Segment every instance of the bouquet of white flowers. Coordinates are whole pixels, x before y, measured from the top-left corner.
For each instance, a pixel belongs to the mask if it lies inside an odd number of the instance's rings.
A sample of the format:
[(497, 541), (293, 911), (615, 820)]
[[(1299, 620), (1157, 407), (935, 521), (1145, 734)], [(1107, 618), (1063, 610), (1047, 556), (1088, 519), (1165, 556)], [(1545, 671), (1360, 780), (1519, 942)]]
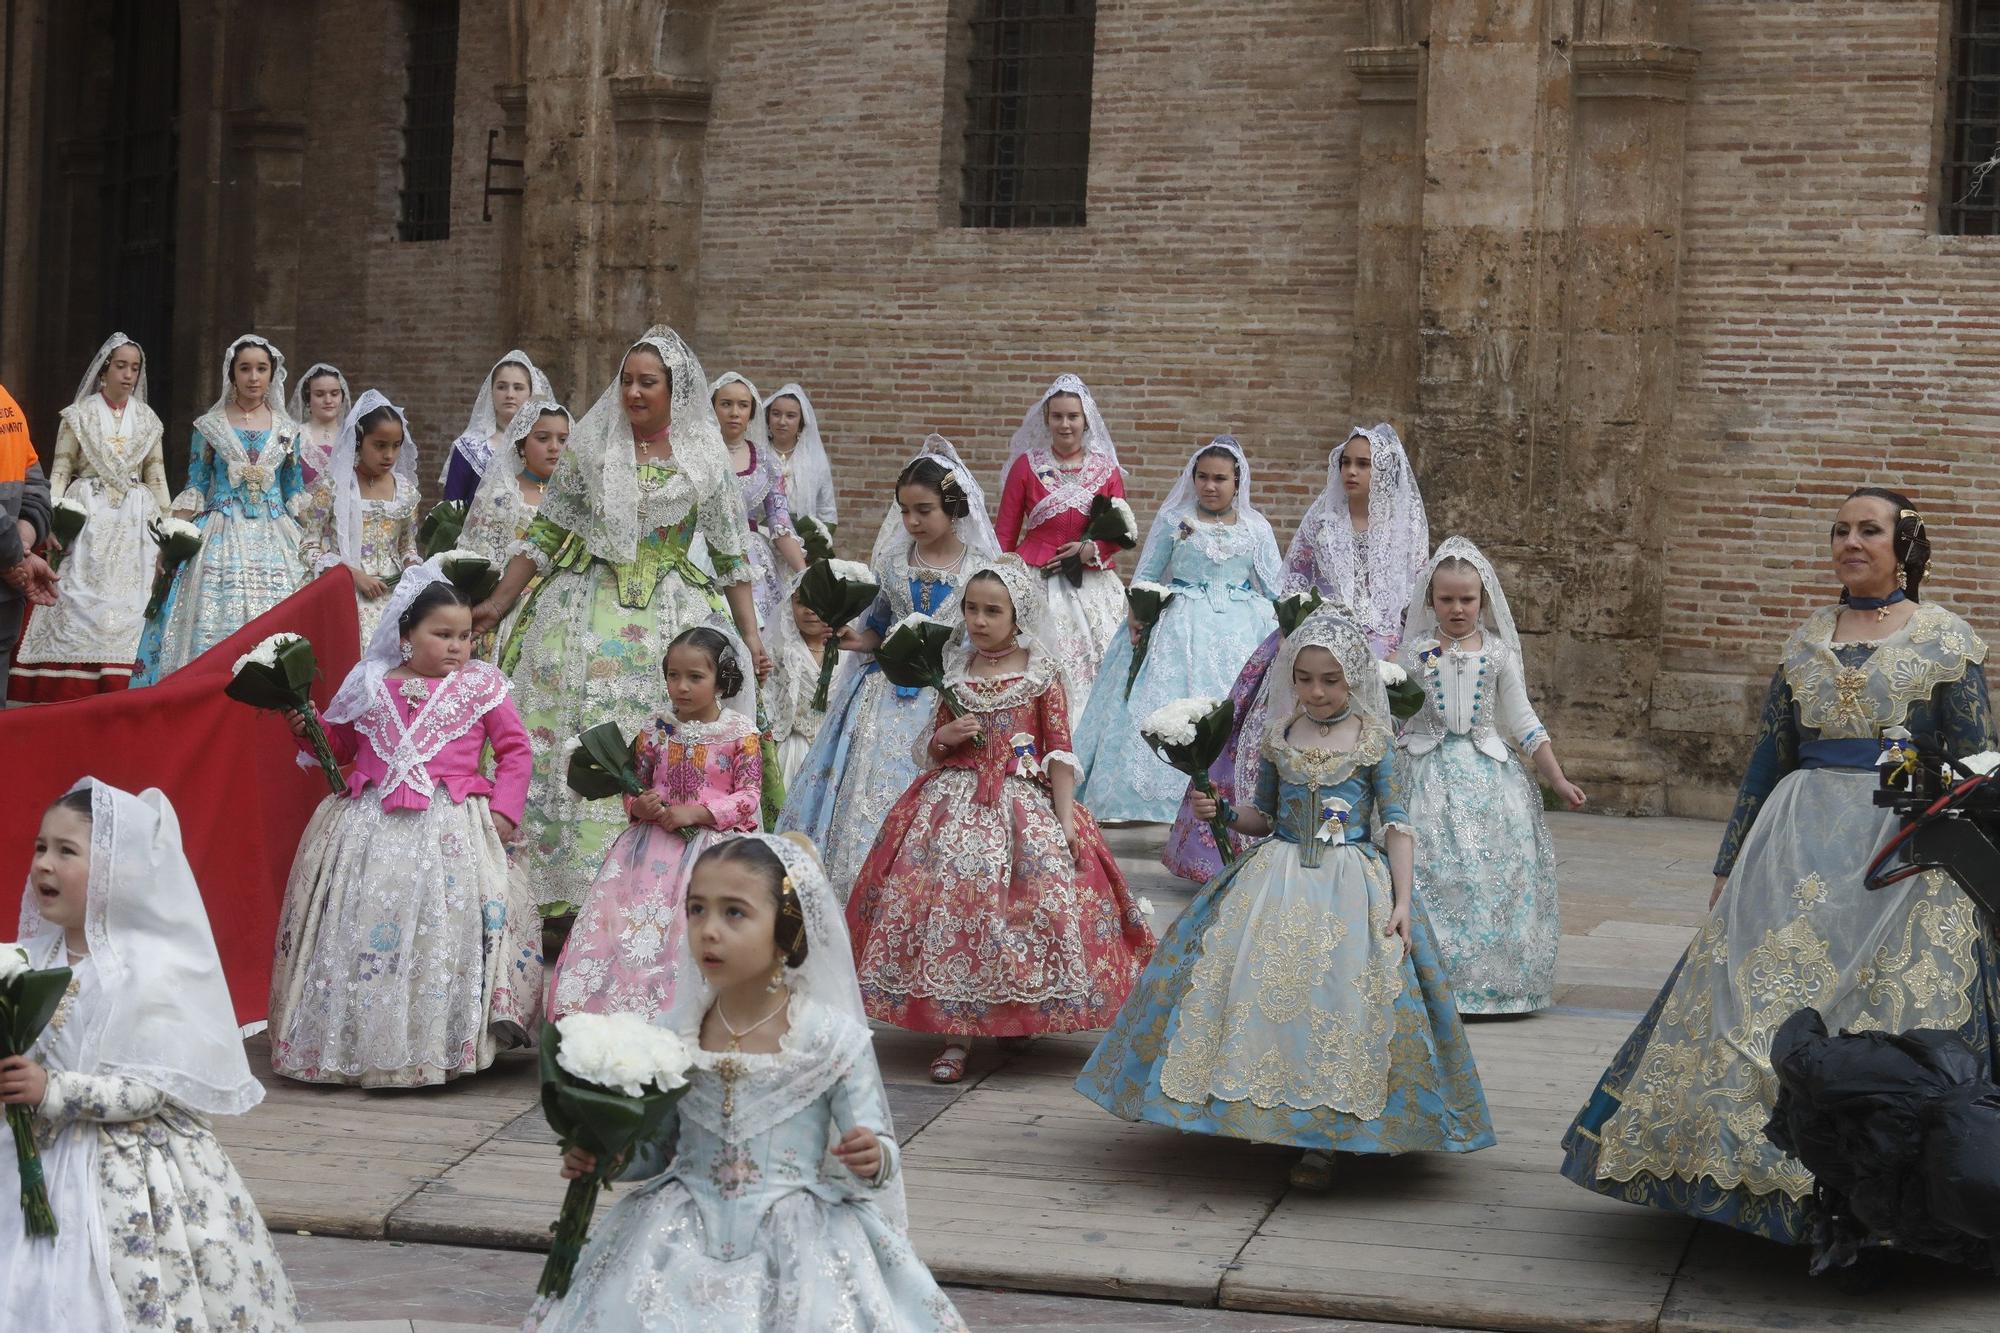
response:
[[(0, 945), (0, 1057), (26, 1056), (55, 1013), (72, 977), (70, 968), (31, 969), (28, 953), (18, 945)], [(40, 1154), (35, 1141), (32, 1107), (16, 1104), (6, 1107), (6, 1119), (16, 1147), (20, 1192), (19, 1201), (25, 1217), (25, 1231), (28, 1236), (54, 1237), (59, 1231), (46, 1190)]]
[(418, 534), (419, 549), (426, 559), (440, 552), (456, 548), (469, 511), (468, 502), (461, 500), (441, 501), (431, 507), (419, 527)]
[(1289, 637), (1306, 618), (1323, 605), (1324, 599), (1317, 589), (1309, 589), (1304, 592), (1274, 599), (1273, 605), (1281, 637)]
[[(954, 717), (963, 717), (968, 709), (946, 682), (943, 661), (944, 651), (954, 632), (952, 627), (919, 611), (905, 617), (894, 625), (875, 653), (876, 664), (891, 684), (902, 688), (931, 689), (938, 692)], [(973, 738), (975, 746), (985, 745), (983, 732)]]
[(299, 634), (281, 632), (265, 639), (236, 661), (224, 692), (230, 698), (259, 709), (299, 713), (306, 722), (306, 737), (333, 793), (339, 795), (347, 788), (311, 700), (310, 688), (318, 669), (312, 645)]
[[(1138, 527), (1134, 513), (1125, 499), (1099, 494), (1093, 498), (1081, 538), (1084, 543), (1101, 542), (1116, 546), (1122, 550), (1130, 549), (1137, 543)], [(1062, 572), (1073, 586), (1080, 586), (1085, 566), (1081, 554), (1068, 557), (1062, 562)]]
[(1152, 713), (1139, 725), (1142, 738), (1164, 762), (1190, 777), (1197, 791), (1218, 801), (1219, 809), (1209, 825), (1224, 864), (1234, 861), (1227, 827), (1228, 805), (1220, 799), (1208, 773), (1228, 742), (1234, 718), (1234, 704), (1230, 699), (1190, 698), (1169, 703)]
[(476, 605), (491, 596), (501, 577), (501, 572), (488, 557), (462, 548), (454, 548), (434, 557), (443, 575)]
[(1125, 688), (1125, 697), (1128, 701), (1137, 677), (1149, 650), (1152, 634), (1166, 607), (1177, 595), (1171, 588), (1148, 581), (1134, 580), (1127, 589), (1128, 612), (1138, 632), (1138, 639), (1133, 651)]
[[(797, 595), (804, 604), (827, 625), (831, 636), (836, 641), (841, 628), (869, 609), (879, 594), (880, 588), (870, 567), (859, 562), (844, 560), (824, 560), (809, 566), (800, 581)], [(823, 712), (827, 707), (830, 682), (838, 653), (823, 653), (820, 673), (811, 708)]]
[(1411, 680), (1405, 670), (1394, 662), (1383, 660), (1377, 663), (1378, 672), (1385, 689), (1393, 717), (1401, 721), (1412, 717), (1422, 708), (1425, 696), (1423, 688)]
[(655, 1145), (665, 1137), (671, 1112), (686, 1088), (695, 1052), (678, 1034), (631, 1013), (600, 1014), (577, 1013), (543, 1025), (540, 1040), (541, 1107), (564, 1148), (581, 1148), (597, 1157), (596, 1170), (571, 1182), (553, 1231), (553, 1243), (537, 1289), (538, 1295), (566, 1295), (587, 1234), (598, 1195), (634, 1149)]
[(201, 531), (190, 521), (164, 516), (149, 521), (149, 530), (155, 538), (159, 559), (159, 566), (143, 616), (149, 620), (158, 614), (164, 602), (177, 569), (200, 552), (203, 540)]
[(87, 509), (78, 501), (65, 498), (55, 502), (52, 507), (50, 521), (50, 534), (57, 544), (57, 548), (47, 558), (52, 570), (59, 569), (85, 525), (88, 517)]
[(810, 515), (794, 515), (793, 523), (808, 563), (830, 560), (834, 559), (833, 528)]

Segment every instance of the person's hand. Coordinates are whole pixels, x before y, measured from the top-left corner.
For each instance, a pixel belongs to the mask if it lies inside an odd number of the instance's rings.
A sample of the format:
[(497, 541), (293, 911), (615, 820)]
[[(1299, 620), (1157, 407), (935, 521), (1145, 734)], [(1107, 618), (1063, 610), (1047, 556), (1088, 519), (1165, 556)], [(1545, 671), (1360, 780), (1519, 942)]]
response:
[(47, 1087), (47, 1075), (42, 1066), (23, 1056), (11, 1056), (0, 1061), (0, 1104), (38, 1107), (44, 1099)]
[(880, 1141), (876, 1134), (865, 1127), (857, 1126), (847, 1132), (833, 1149), (834, 1156), (849, 1170), (860, 1179), (873, 1181), (878, 1178), (884, 1164), (884, 1156)]
[(1138, 647), (1142, 634), (1141, 628), (1128, 615), (1127, 626), (1129, 640), (1134, 648)]
[(1385, 936), (1395, 936), (1400, 938), (1403, 946), (1404, 956), (1408, 956), (1412, 948), (1411, 917), (1409, 898), (1403, 897), (1394, 907)]
[(836, 636), (836, 646), (843, 651), (863, 652), (871, 651), (861, 631), (850, 623), (840, 628)]
[(771, 674), (773, 663), (766, 650), (760, 634), (747, 637), (744, 643), (752, 658), (754, 672), (758, 683), (763, 684)]
[(1715, 875), (1714, 884), (1708, 905), (1711, 909), (1716, 905), (1728, 881), (1728, 877), (1724, 875)]
[(1083, 543), (1079, 541), (1073, 541), (1062, 544), (1057, 550), (1054, 559), (1058, 562), (1072, 558), (1080, 558), (1083, 550)]
[(657, 822), (665, 806), (663, 799), (656, 791), (648, 790), (631, 799), (628, 811), (630, 818), (635, 822)]
[(388, 592), (388, 585), (381, 579), (365, 572), (356, 572), (354, 579), (356, 589), (360, 596), (371, 601), (380, 599)]
[(1214, 797), (1197, 790), (1190, 797), (1191, 807), (1198, 818), (1206, 822), (1214, 820), (1219, 812), (1219, 804)]
[(294, 737), (303, 739), (309, 731), (307, 715), (300, 709), (293, 708), (284, 710), (283, 715)]
[(496, 628), (505, 612), (490, 598), (477, 603), (472, 610), (473, 627), (475, 634), (483, 634)]
[(27, 599), (31, 604), (45, 606), (55, 604), (58, 598), (56, 573), (41, 556), (29, 552), (18, 562), (0, 571), (0, 579)]
[(1553, 790), (1565, 804), (1570, 811), (1581, 810), (1587, 802), (1587, 796), (1580, 787), (1566, 779), (1554, 784)]
[(933, 736), (937, 744), (947, 749), (954, 749), (970, 740), (981, 728), (980, 720), (974, 715), (970, 714), (950, 720), (939, 727)]
[(703, 807), (691, 804), (663, 805), (661, 812), (656, 821), (662, 828), (672, 831), (691, 826), (697, 822)]
[(500, 841), (504, 844), (511, 842), (516, 834), (518, 827), (514, 821), (499, 813), (492, 813), (491, 817)]
[(575, 1180), (595, 1172), (597, 1167), (596, 1155), (581, 1148), (572, 1147), (564, 1153), (562, 1160), (561, 1178), (568, 1180)]
[(1078, 831), (1078, 824), (1074, 805), (1062, 812), (1059, 820), (1066, 844), (1074, 862), (1082, 869), (1082, 848)]

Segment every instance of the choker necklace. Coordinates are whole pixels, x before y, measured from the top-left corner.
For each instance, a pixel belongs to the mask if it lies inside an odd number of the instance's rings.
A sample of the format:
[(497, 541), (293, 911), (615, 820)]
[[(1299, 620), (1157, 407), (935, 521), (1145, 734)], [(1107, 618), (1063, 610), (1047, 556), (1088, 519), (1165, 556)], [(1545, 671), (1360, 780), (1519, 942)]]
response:
[(641, 435), (635, 430), (634, 435), (642, 445), (652, 445), (657, 444), (666, 439), (670, 430), (670, 426), (653, 435)]
[(1018, 648), (1018, 642), (997, 653), (987, 651), (974, 645), (974, 653), (984, 660), (991, 662), (999, 662), (1008, 659)]
[(1351, 702), (1332, 717), (1324, 720), (1313, 717), (1309, 711), (1304, 712), (1305, 719), (1312, 723), (1324, 733), (1350, 718), (1353, 712), (1353, 706)]
[(1886, 597), (1876, 598), (1848, 596), (1847, 605), (1849, 609), (1859, 611), (1875, 610), (1877, 622), (1887, 621), (1890, 606), (1906, 601), (1907, 597), (1905, 590), (1899, 588), (1894, 590)]

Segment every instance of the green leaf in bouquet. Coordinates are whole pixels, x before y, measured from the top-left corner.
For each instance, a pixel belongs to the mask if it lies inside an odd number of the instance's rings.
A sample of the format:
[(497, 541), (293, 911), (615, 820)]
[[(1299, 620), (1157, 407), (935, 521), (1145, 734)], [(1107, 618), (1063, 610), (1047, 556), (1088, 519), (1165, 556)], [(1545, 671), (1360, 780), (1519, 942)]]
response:
[(943, 661), (944, 651), (954, 631), (948, 624), (933, 622), (896, 627), (875, 652), (876, 664), (891, 684), (901, 688), (939, 688), (943, 683)]
[(468, 507), (465, 501), (442, 501), (431, 508), (418, 528), (419, 549), (426, 559), (456, 547), (466, 519)]
[(491, 560), (482, 556), (466, 555), (442, 561), (440, 568), (446, 578), (476, 605), (487, 599), (498, 586), (500, 572)]
[(1172, 590), (1162, 586), (1136, 582), (1127, 589), (1128, 612), (1138, 631), (1138, 640), (1133, 649), (1123, 696), (1129, 701), (1138, 675), (1149, 652), (1152, 635), (1166, 607), (1177, 596)]
[(1406, 677), (1402, 682), (1385, 687), (1392, 716), (1398, 720), (1406, 720), (1416, 715), (1423, 707), (1425, 700), (1424, 688), (1414, 680)]
[(631, 757), (631, 747), (616, 722), (604, 722), (587, 729), (579, 735), (567, 767), (566, 780), (571, 789), (589, 801), (621, 795), (641, 795), (645, 789), (638, 779)]
[(798, 596), (834, 633), (868, 610), (879, 594), (879, 586), (870, 575), (866, 582), (856, 576), (843, 577), (841, 566), (849, 562), (822, 561), (809, 567), (801, 579)]
[(798, 533), (807, 562), (831, 561), (834, 557), (833, 527), (809, 515), (800, 515), (794, 517), (794, 526)]
[(1317, 588), (1278, 599), (1273, 604), (1281, 636), (1289, 638), (1303, 621), (1323, 605), (1324, 599)]
[(0, 991), (0, 1015), (4, 1015), (4, 1023), (0, 1023), (0, 1039), (6, 1043), (4, 1054), (25, 1054), (51, 1021), (72, 978), (71, 968), (63, 967), (20, 972), (9, 986)]

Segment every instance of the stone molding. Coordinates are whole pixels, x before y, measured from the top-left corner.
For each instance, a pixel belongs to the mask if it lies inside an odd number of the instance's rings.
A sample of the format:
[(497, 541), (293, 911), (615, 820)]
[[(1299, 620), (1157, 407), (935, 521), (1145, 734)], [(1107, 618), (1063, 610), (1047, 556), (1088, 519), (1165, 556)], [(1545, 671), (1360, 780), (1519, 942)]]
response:
[(502, 128), (509, 131), (525, 129), (527, 108), (527, 90), (525, 84), (519, 83), (495, 84), (493, 95), (501, 113)]
[(613, 119), (620, 123), (678, 124), (705, 127), (709, 119), (712, 89), (708, 81), (676, 75), (649, 74), (613, 77), (609, 80)]
[(1419, 78), (1424, 52), (1418, 45), (1353, 48), (1345, 52), (1347, 66), (1358, 82), (1361, 103), (1414, 103), (1418, 97)]
[(1569, 50), (1575, 98), (1634, 99), (1685, 102), (1699, 61), (1699, 51), (1690, 47), (1648, 42), (1611, 43), (1577, 42)]

